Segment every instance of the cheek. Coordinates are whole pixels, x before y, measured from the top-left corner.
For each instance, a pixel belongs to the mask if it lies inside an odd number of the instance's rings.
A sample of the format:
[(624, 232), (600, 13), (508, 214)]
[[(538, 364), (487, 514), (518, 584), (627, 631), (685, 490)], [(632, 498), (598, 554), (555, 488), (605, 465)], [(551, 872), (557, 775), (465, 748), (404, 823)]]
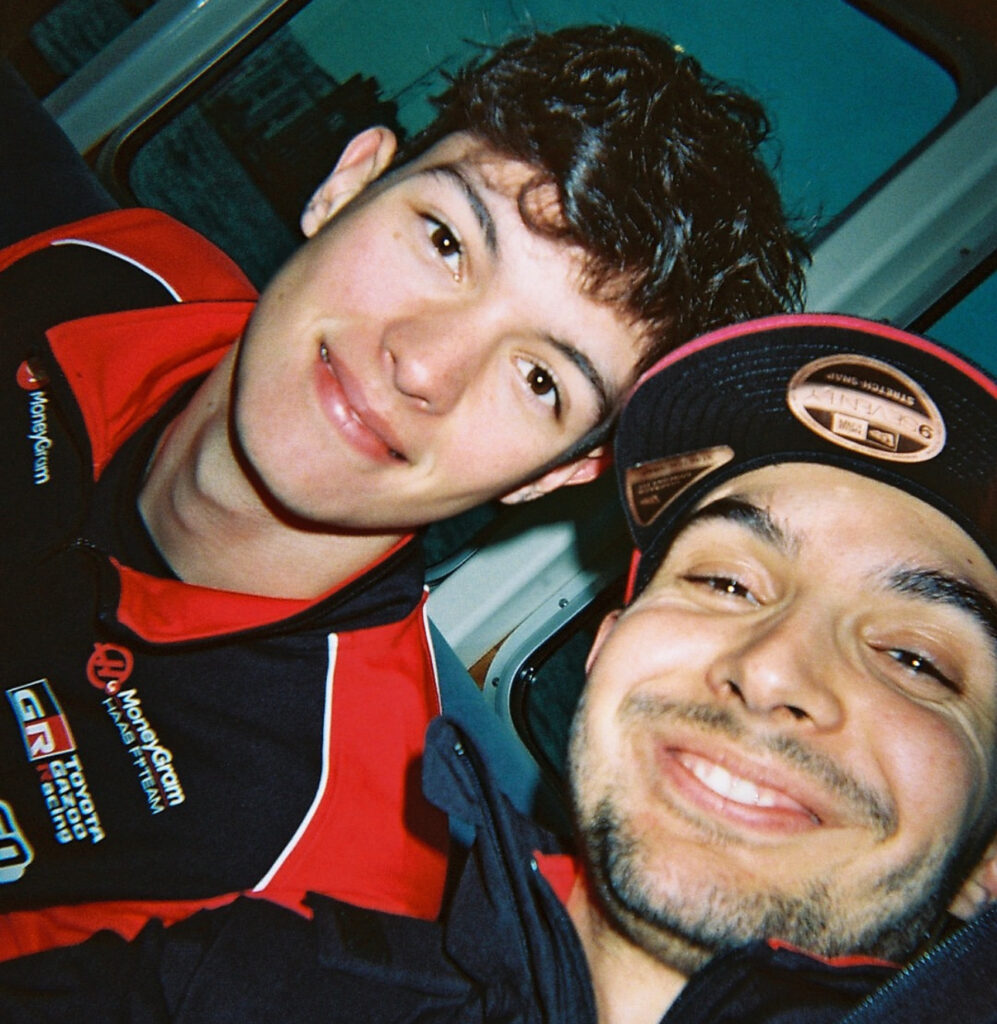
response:
[(626, 709), (638, 696), (653, 694), (656, 698), (697, 699), (695, 680), (702, 674), (703, 653), (695, 638), (688, 632), (674, 634), (664, 616), (655, 613), (630, 610), (619, 618), (599, 648), (588, 669), (583, 702), (580, 712), (589, 744), (606, 752), (623, 744), (627, 721)]
[(330, 232), (310, 254), (306, 265), (298, 276), (301, 289), (307, 289), (309, 301), (316, 304), (362, 304), (382, 299), (389, 288), (400, 291), (411, 278), (411, 270), (403, 274), (399, 259), (400, 243), (391, 244), (390, 237), (386, 238), (384, 229), (367, 231), (357, 222), (339, 226), (334, 223)]
[(708, 665), (733, 642), (733, 633), (724, 623), (699, 616), (687, 615), (670, 608), (638, 605), (625, 612), (600, 652), (598, 661), (605, 661), (606, 675), (611, 676), (618, 688), (635, 690), (644, 686), (659, 688), (664, 696), (695, 688), (703, 681)]
[(525, 415), (519, 402), (505, 382), (490, 369), (484, 373), (475, 370), (476, 379), (463, 395), (458, 407), (436, 424), (434, 437), (438, 460), (454, 485), (465, 490), (476, 500), (497, 496), (520, 484), (561, 451), (562, 446), (549, 443), (536, 427), (536, 419)]
[(880, 767), (889, 781), (902, 821), (924, 839), (954, 838), (967, 816), (974, 814), (987, 776), (986, 767), (980, 763), (980, 747), (959, 723), (919, 707), (882, 712), (875, 721), (872, 741)]

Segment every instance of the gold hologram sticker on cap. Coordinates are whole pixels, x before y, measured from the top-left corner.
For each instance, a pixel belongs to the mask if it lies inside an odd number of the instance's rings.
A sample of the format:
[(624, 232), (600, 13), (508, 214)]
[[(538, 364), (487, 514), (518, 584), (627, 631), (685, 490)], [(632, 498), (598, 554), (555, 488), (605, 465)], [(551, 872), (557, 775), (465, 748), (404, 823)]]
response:
[(787, 401), (790, 409), (799, 421), (819, 436), (840, 447), (882, 460), (897, 462), (920, 462), (930, 460), (943, 449), (946, 438), (945, 424), (939, 411), (924, 389), (908, 376), (885, 362), (857, 354), (838, 354), (808, 363), (794, 375), (788, 386)]
[(641, 463), (627, 469), (625, 476), (625, 487), (628, 504), (633, 519), (641, 527), (649, 526), (680, 493), (700, 479), (735, 458), (733, 449), (725, 445), (667, 457), (659, 460)]

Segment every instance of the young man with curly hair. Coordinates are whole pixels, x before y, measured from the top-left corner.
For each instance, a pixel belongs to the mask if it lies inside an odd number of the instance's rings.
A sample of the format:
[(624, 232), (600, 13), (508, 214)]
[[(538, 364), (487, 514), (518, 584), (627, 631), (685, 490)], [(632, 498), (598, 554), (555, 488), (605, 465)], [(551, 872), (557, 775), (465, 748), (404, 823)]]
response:
[(445, 819), (423, 800), (417, 782), (425, 725), (440, 708), (425, 615), (419, 528), (488, 500), (519, 501), (596, 475), (608, 426), (641, 367), (698, 329), (798, 303), (804, 247), (785, 221), (776, 190), (756, 151), (767, 126), (758, 105), (707, 76), (667, 41), (635, 29), (586, 27), (515, 41), (457, 76), (440, 100), (440, 117), (398, 158), (392, 132), (373, 126), (351, 140), (301, 218), (306, 241), (257, 297), (241, 273), (199, 236), (156, 211), (124, 209), (47, 231), (0, 253), (5, 388), (0, 406), (11, 444), (3, 470), (13, 500), (3, 547), (2, 812), (11, 855), (0, 891), (0, 952), (7, 955), (73, 940), (105, 926), (129, 935), (150, 915), (173, 919), (247, 891), (300, 909), (309, 890), (380, 909), (431, 917), (438, 911), (446, 864)]

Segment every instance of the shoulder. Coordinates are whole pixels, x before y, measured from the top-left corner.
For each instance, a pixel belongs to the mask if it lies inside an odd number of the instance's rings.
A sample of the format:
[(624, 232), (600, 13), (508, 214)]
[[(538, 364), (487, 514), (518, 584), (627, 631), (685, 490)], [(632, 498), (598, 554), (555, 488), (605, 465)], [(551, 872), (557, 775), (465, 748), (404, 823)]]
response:
[(176, 301), (215, 300), (253, 300), (257, 291), (231, 258), (206, 238), (168, 215), (151, 209), (132, 208), (107, 212), (52, 229), (25, 239), (0, 251), (0, 272), (34, 254), (56, 250), (85, 250), (130, 264), (163, 284)]

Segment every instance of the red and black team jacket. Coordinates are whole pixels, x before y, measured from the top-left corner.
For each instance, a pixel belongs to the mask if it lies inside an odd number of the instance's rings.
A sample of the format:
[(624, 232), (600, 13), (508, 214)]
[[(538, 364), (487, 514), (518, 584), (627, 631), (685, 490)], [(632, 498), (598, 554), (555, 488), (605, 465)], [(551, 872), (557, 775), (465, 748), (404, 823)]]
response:
[(439, 710), (438, 688), (425, 615), (422, 555), (417, 540), (404, 541), (369, 569), (313, 602), (266, 598), (185, 585), (162, 564), (138, 517), (136, 501), (145, 465), (163, 428), (239, 335), (253, 309), (255, 291), (235, 265), (205, 239), (164, 215), (148, 210), (121, 210), (81, 221), (0, 251), (0, 411), (3, 517), (0, 535), (0, 643), (0, 958), (68, 943), (105, 927), (133, 935), (151, 915), (170, 921), (246, 892), (307, 912), (303, 895), (311, 890), (366, 907), (431, 919), (438, 912), (446, 865), (445, 819), (420, 795), (419, 770), (425, 725)]

